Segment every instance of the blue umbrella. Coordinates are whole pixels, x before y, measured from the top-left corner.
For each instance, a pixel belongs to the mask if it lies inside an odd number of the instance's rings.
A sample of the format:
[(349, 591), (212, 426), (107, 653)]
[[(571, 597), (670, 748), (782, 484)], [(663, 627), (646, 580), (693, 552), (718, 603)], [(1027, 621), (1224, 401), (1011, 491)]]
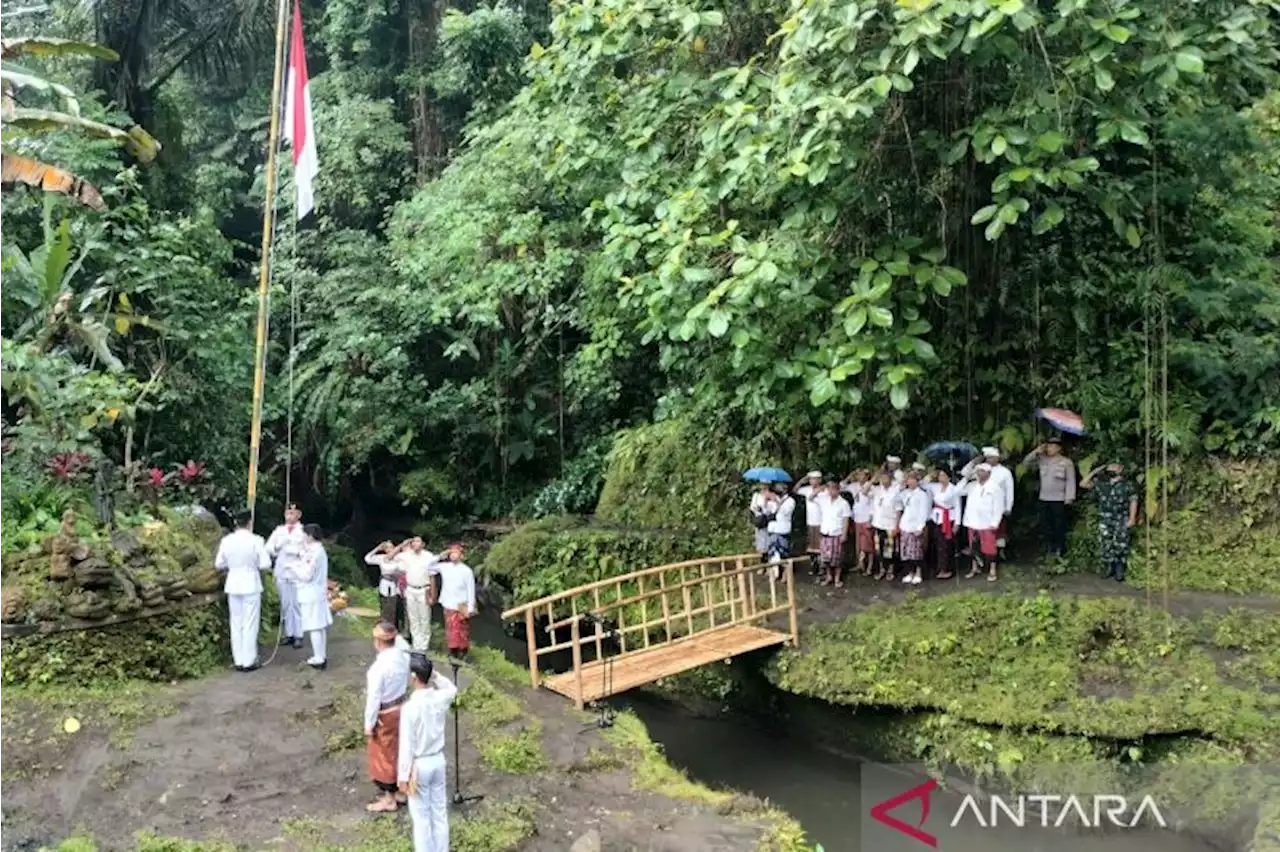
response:
[(957, 441), (939, 441), (928, 446), (924, 451), (924, 455), (931, 460), (937, 461), (957, 458), (972, 459), (980, 454), (979, 448), (969, 442)]
[(768, 483), (789, 483), (793, 481), (791, 476), (784, 469), (773, 467), (758, 467), (747, 470), (743, 475), (743, 478), (748, 481)]

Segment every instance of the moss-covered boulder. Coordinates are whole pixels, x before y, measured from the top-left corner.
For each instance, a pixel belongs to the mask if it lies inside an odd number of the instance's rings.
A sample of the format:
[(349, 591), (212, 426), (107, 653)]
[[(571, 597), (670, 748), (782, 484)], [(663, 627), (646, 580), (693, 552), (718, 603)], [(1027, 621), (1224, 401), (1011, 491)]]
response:
[(609, 453), (604, 485), (595, 515), (601, 521), (631, 528), (678, 530), (702, 541), (709, 551), (699, 555), (733, 552), (751, 547), (751, 530), (745, 517), (750, 494), (740, 475), (752, 466), (776, 463), (760, 441), (730, 436), (688, 418), (678, 418), (619, 432)]
[(510, 590), (516, 601), (528, 601), (601, 579), (645, 568), (706, 556), (704, 542), (680, 531), (617, 528), (571, 516), (558, 516), (522, 525), (494, 545), (485, 559), (483, 570), (486, 577)]

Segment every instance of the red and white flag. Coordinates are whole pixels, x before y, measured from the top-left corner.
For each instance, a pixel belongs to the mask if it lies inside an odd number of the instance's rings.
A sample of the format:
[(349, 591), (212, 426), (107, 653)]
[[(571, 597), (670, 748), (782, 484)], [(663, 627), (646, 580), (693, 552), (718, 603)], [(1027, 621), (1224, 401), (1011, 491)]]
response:
[(318, 173), (318, 164), (313, 123), (299, 0), (295, 0), (294, 4), (287, 87), (285, 137), (291, 147), (295, 175), (297, 220), (305, 218), (314, 208), (314, 180)]

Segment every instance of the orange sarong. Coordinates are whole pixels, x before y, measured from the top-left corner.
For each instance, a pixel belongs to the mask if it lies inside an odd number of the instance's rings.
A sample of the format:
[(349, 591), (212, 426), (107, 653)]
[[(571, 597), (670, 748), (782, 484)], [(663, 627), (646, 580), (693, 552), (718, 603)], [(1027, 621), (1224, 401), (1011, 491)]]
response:
[(398, 740), (399, 725), (402, 703), (395, 706), (381, 710), (372, 735), (367, 744), (368, 772), (373, 781), (385, 784), (393, 784), (397, 782)]

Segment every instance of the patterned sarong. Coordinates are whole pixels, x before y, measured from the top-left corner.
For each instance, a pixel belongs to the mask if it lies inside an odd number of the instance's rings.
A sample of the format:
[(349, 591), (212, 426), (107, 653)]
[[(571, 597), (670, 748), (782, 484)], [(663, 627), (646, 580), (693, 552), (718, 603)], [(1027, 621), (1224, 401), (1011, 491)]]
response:
[(819, 526), (807, 526), (806, 553), (820, 553), (821, 551), (823, 537)]
[(449, 651), (465, 653), (469, 649), (470, 635), (469, 619), (456, 610), (445, 610), (446, 644)]
[(899, 551), (901, 560), (910, 562), (924, 559), (924, 536), (922, 532), (900, 532), (900, 538)]
[(397, 705), (380, 711), (373, 733), (367, 744), (367, 758), (369, 775), (373, 781), (385, 784), (395, 784), (397, 780), (398, 740), (399, 724), (402, 705)]
[(845, 536), (822, 535), (820, 545), (820, 558), (823, 563), (829, 566), (836, 566), (841, 565)]

